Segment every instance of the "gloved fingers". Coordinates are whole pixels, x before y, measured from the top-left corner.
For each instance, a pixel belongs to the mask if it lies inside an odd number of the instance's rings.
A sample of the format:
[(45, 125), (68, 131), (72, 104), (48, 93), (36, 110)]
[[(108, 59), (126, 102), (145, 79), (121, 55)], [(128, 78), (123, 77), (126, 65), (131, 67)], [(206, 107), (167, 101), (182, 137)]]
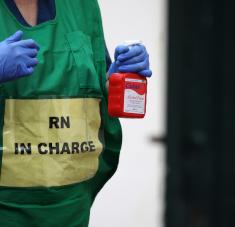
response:
[(114, 58), (115, 56), (115, 61), (116, 61), (119, 55), (122, 54), (127, 53), (129, 51), (129, 47), (125, 45), (118, 45), (115, 50), (115, 54)]
[(137, 73), (140, 75), (146, 77), (151, 77), (152, 75), (152, 71), (148, 69), (149, 70), (144, 70)]
[(118, 67), (118, 70), (122, 72), (130, 72), (137, 73), (141, 71), (145, 70), (149, 68), (149, 63), (148, 59), (146, 59), (142, 62), (130, 65), (122, 65)]
[(26, 48), (30, 48), (39, 50), (40, 49), (38, 44), (33, 40), (31, 39), (27, 39), (29, 40), (22, 40), (15, 43), (13, 44), (16, 46), (20, 46)]
[(141, 54), (130, 59), (123, 62), (117, 60), (116, 62), (117, 66), (126, 65), (130, 65), (138, 63), (145, 61), (145, 59), (148, 59), (148, 54), (146, 52), (142, 52)]
[(20, 41), (22, 39), (23, 33), (22, 31), (18, 31), (16, 32), (5, 40), (7, 43), (11, 43)]
[(29, 67), (35, 67), (38, 63), (38, 62), (37, 58), (30, 58), (28, 57), (25, 62), (26, 66)]
[(29, 57), (34, 58), (37, 56), (38, 52), (38, 50), (37, 49), (25, 48), (24, 49), (22, 52), (22, 54), (24, 54)]
[(13, 79), (20, 78), (31, 74), (34, 70), (34, 68), (32, 67), (26, 67), (28, 66), (24, 63), (22, 63), (18, 65), (16, 69), (16, 72), (14, 72), (14, 76), (15, 74), (14, 78), (11, 79)]
[(27, 69), (25, 71), (25, 75), (29, 75), (33, 73), (34, 72), (34, 68), (32, 67), (27, 67)]
[(123, 62), (128, 60), (143, 53), (144, 51), (146, 54), (146, 48), (142, 45), (136, 45), (132, 46), (130, 49), (129, 47), (129, 51), (125, 53), (119, 55), (117, 58), (118, 61)]

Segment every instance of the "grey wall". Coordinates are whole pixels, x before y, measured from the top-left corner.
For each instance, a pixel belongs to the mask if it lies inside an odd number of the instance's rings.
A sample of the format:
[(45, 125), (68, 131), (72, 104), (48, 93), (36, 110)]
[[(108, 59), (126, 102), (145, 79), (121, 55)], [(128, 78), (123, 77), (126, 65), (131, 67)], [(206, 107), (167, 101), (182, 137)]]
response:
[(164, 206), (163, 202), (164, 198), (165, 156), (165, 149), (160, 145), (151, 144), (150, 140), (151, 136), (163, 134), (165, 131), (165, 95), (166, 75), (165, 70), (166, 48), (166, 1), (162, 0), (99, 0), (100, 5), (103, 17), (103, 22), (107, 45), (112, 57), (116, 45), (121, 43), (126, 40), (135, 39), (141, 39), (145, 44), (149, 52), (151, 61), (151, 67), (154, 73), (152, 78), (149, 80), (148, 93), (147, 116), (142, 120), (121, 120), (123, 128), (123, 145), (120, 160), (119, 168), (115, 175), (105, 186), (98, 196), (93, 206), (91, 214), (90, 227), (162, 227)]

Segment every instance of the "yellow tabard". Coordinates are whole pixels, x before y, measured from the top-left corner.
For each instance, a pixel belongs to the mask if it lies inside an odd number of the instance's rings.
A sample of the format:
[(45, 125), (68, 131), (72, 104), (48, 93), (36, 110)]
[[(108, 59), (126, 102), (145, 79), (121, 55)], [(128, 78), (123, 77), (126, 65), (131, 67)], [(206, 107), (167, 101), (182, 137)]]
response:
[(100, 100), (95, 98), (76, 98), (74, 99), (48, 99), (28, 100), (10, 99), (6, 100), (3, 134), (3, 151), (2, 166), (0, 184), (2, 186), (22, 187), (45, 186), (58, 186), (76, 183), (92, 178), (95, 174), (98, 168), (98, 159), (103, 147), (99, 139), (99, 131), (101, 123), (100, 114)]

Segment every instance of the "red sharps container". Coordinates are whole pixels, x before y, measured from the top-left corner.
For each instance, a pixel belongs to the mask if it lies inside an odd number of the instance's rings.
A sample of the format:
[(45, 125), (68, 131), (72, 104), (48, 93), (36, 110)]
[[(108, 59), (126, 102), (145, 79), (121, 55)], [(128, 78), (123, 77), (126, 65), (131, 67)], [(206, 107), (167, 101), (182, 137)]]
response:
[(126, 118), (144, 118), (146, 111), (146, 107), (147, 85), (147, 79), (137, 74), (129, 73), (115, 73), (110, 76), (109, 81), (108, 109), (109, 115), (113, 117)]

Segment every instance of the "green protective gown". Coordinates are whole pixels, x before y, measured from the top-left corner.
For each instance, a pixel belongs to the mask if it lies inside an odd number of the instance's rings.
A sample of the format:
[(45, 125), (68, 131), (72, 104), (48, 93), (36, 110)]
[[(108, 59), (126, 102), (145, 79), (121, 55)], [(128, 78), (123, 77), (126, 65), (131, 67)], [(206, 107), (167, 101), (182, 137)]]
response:
[(10, 12), (3, 1), (0, 1), (0, 40), (3, 40), (18, 30), (23, 30), (25, 39), (32, 38), (40, 45), (40, 51), (38, 57), (39, 63), (33, 75), (0, 85), (0, 199), (0, 227), (32, 226), (49, 227), (58, 226), (69, 226), (88, 227), (90, 209), (95, 197), (99, 191), (116, 170), (121, 146), (121, 128), (118, 119), (110, 118), (107, 112), (107, 93), (105, 85), (105, 48), (100, 11), (96, 0), (56, 0), (56, 19), (31, 28), (22, 26)]

